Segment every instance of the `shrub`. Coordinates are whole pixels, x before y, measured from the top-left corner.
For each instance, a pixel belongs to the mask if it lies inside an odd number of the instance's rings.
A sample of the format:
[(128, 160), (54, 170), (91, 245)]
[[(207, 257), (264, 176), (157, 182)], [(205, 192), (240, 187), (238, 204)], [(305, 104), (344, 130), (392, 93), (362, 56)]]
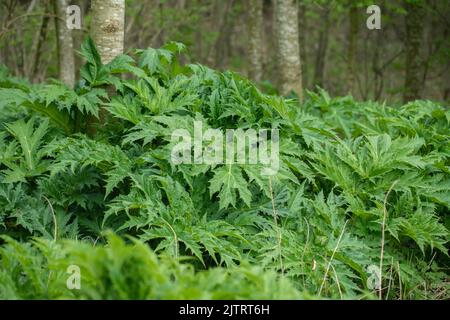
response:
[[(87, 62), (81, 71), (82, 79), (73, 91), (58, 82), (33, 85), (0, 73), (0, 118), (4, 125), (0, 130), (0, 232), (24, 243), (9, 241), (2, 249), (1, 263), (12, 272), (3, 272), (3, 296), (10, 298), (55, 298), (64, 296), (86, 298), (298, 298), (304, 296), (335, 298), (370, 298), (379, 295), (386, 299), (409, 298), (448, 298), (449, 129), (449, 110), (430, 101), (418, 101), (402, 106), (390, 107), (372, 102), (356, 102), (351, 97), (332, 98), (324, 91), (310, 92), (303, 106), (294, 100), (263, 93), (249, 81), (232, 72), (220, 73), (199, 65), (181, 66), (176, 57), (185, 49), (181, 44), (171, 43), (160, 49), (137, 50), (132, 56), (122, 55), (107, 65), (101, 65), (94, 44), (88, 39), (83, 46), (83, 55)], [(261, 175), (261, 164), (174, 165), (170, 160), (173, 143), (170, 135), (177, 129), (193, 130), (194, 121), (202, 121), (204, 129), (275, 128), (280, 132), (280, 168), (275, 176)], [(66, 262), (75, 258), (85, 271), (87, 285), (79, 295), (67, 292), (62, 281)], [(116, 237), (110, 238), (110, 247), (103, 235), (109, 229), (118, 235), (134, 237), (133, 244), (126, 245)], [(101, 114), (103, 119), (93, 135), (88, 124)], [(47, 287), (44, 277), (35, 274), (41, 269), (55, 277)], [(381, 291), (373, 286), (380, 274), (375, 270), (381, 269)], [(54, 246), (63, 246), (65, 254), (59, 257)], [(144, 266), (160, 264), (169, 268), (156, 267), (146, 270)], [(42, 239), (27, 244), (34, 236)], [(62, 238), (79, 241), (59, 242)]]

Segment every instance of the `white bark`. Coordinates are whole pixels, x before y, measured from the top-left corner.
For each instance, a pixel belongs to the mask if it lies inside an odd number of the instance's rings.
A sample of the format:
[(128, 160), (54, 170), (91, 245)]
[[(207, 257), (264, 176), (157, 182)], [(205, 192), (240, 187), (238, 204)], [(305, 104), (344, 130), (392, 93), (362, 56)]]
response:
[(92, 14), (91, 34), (100, 54), (103, 65), (111, 62), (114, 58), (123, 53), (124, 45), (125, 6), (125, 0), (92, 0), (91, 4)]
[(293, 91), (298, 95), (301, 102), (303, 98), (303, 93), (301, 68), (299, 38), (298, 19), (298, 9), (296, 0), (275, 0), (275, 21), (276, 25), (275, 30), (277, 45), (277, 58), (279, 77), (279, 85), (281, 94), (286, 95)]

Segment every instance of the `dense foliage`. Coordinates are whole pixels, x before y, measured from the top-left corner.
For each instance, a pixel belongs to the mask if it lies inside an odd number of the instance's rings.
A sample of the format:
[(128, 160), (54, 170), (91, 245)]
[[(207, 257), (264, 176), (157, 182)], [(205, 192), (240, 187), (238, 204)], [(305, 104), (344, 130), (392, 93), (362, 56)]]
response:
[[(232, 72), (219, 73), (200, 65), (182, 66), (176, 57), (185, 49), (180, 43), (170, 43), (160, 49), (138, 50), (130, 55), (121, 55), (107, 65), (102, 65), (92, 40), (84, 43), (82, 53), (87, 62), (81, 71), (82, 79), (73, 91), (60, 83), (33, 84), (8, 76), (6, 69), (0, 72), (0, 232), (4, 235), (0, 249), (0, 298), (202, 298), (377, 298), (380, 294), (383, 299), (448, 298), (449, 189), (449, 128), (450, 114), (448, 109), (429, 101), (417, 101), (397, 108), (371, 102), (357, 103), (350, 97), (332, 98), (324, 91), (312, 92), (301, 106), (294, 97), (289, 99), (263, 93), (249, 81)], [(181, 128), (193, 132), (193, 121), (203, 121), (203, 128), (278, 128), (280, 132), (280, 169), (275, 176), (262, 176), (260, 164), (206, 165), (175, 165), (170, 162), (173, 130)], [(65, 284), (69, 264), (81, 267), (81, 290), (68, 290)], [(382, 291), (373, 288), (374, 267), (381, 267)]]

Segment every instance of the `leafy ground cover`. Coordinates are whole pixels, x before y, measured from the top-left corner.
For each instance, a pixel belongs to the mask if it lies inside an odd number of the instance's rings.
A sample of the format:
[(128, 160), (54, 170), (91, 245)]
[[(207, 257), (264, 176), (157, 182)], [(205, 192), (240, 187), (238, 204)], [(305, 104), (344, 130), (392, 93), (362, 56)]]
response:
[[(449, 128), (450, 114), (448, 109), (430, 101), (417, 101), (401, 106), (355, 101), (350, 97), (331, 98), (325, 91), (311, 92), (301, 106), (296, 99), (264, 94), (251, 82), (232, 72), (220, 73), (200, 65), (180, 65), (178, 57), (185, 49), (180, 43), (170, 43), (159, 49), (136, 50), (103, 66), (91, 40), (84, 42), (82, 53), (87, 62), (81, 71), (81, 79), (74, 91), (57, 82), (34, 84), (8, 76), (7, 70), (0, 71), (0, 234), (0, 297), (10, 299), (102, 298), (125, 299), (291, 299), (314, 298), (349, 299), (449, 299), (449, 277)], [(193, 132), (194, 121), (201, 121), (204, 129), (279, 128), (280, 166), (276, 176), (261, 175), (261, 164), (174, 165), (170, 160), (173, 143), (171, 135), (177, 128)], [(81, 290), (69, 290), (66, 285), (69, 265), (79, 266), (81, 274)]]

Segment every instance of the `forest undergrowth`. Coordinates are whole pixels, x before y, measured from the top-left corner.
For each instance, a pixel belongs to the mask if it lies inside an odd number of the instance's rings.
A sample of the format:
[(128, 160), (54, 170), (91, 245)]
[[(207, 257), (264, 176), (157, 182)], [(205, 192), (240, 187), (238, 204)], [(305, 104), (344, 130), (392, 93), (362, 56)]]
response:
[[(263, 92), (250, 81), (233, 72), (218, 72), (201, 65), (181, 65), (178, 57), (185, 49), (182, 44), (172, 42), (159, 49), (136, 50), (128, 55), (121, 55), (103, 66), (94, 44), (89, 38), (83, 45), (82, 54), (86, 62), (81, 71), (81, 79), (73, 90), (57, 81), (35, 84), (9, 76), (5, 68), (0, 74), (0, 298), (15, 299), (341, 299), (450, 299), (448, 243), (450, 222), (449, 128), (450, 114), (448, 108), (431, 101), (417, 101), (401, 106), (356, 101), (350, 97), (331, 97), (323, 90), (308, 92), (304, 102)], [(279, 129), (279, 170), (274, 176), (262, 175), (262, 164), (172, 164), (170, 155), (174, 145), (172, 133), (179, 128), (193, 133), (195, 121), (201, 121), (204, 129)], [(80, 289), (71, 290), (67, 283), (74, 265), (80, 272)]]

